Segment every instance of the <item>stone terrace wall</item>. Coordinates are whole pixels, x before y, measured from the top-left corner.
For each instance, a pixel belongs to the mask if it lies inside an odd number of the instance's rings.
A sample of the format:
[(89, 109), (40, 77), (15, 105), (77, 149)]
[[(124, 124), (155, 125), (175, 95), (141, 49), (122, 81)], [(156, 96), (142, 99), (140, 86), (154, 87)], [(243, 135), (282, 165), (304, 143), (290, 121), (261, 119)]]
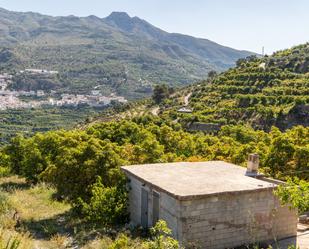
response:
[(212, 249), (231, 248), (233, 247), (256, 242), (263, 242), (287, 237), (296, 235), (297, 227), (297, 216), (295, 211), (291, 210), (287, 207), (281, 207), (280, 203), (274, 195), (272, 190), (260, 190), (260, 191), (248, 193), (226, 194), (210, 197), (204, 199), (188, 201), (182, 201), (181, 204), (182, 238), (180, 238), (187, 249), (192, 245), (197, 245), (203, 248)]

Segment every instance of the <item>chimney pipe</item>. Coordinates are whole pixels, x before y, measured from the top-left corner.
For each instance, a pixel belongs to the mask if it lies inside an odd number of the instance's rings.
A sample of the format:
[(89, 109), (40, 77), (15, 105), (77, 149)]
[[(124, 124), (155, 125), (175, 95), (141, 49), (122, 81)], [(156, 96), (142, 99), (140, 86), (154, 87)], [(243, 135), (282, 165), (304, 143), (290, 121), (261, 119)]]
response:
[(246, 175), (249, 176), (255, 177), (258, 176), (259, 159), (259, 155), (254, 153), (255, 154), (249, 154), (248, 159), (247, 166), (247, 170)]

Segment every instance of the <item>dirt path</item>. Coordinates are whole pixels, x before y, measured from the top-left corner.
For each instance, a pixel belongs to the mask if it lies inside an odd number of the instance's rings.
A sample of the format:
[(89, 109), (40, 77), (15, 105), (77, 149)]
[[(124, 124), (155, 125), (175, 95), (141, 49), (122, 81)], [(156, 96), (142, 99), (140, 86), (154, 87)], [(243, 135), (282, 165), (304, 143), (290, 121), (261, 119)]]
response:
[(299, 249), (308, 249), (309, 247), (309, 231), (302, 233), (298, 235), (297, 240), (297, 244), (299, 247)]
[(185, 96), (184, 99), (184, 106), (188, 106), (189, 104), (189, 100), (192, 95), (192, 92), (191, 92)]
[(161, 107), (156, 107), (151, 110), (151, 114), (155, 116), (159, 116), (158, 115), (160, 108)]

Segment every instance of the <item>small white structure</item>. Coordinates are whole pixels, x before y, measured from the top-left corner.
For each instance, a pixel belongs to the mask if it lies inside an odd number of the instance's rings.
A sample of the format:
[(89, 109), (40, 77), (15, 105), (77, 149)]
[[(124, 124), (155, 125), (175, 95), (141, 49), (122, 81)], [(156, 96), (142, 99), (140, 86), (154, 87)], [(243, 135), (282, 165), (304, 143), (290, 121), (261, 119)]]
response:
[(91, 95), (96, 96), (97, 96), (101, 95), (101, 91), (99, 90), (92, 90), (91, 93)]
[(191, 113), (194, 111), (192, 109), (185, 107), (183, 107), (177, 110), (179, 113)]
[(42, 90), (38, 90), (37, 93), (37, 97), (41, 97), (45, 96), (45, 92)]
[(264, 62), (260, 64), (259, 67), (260, 69), (261, 67), (264, 71), (266, 68), (266, 63)]

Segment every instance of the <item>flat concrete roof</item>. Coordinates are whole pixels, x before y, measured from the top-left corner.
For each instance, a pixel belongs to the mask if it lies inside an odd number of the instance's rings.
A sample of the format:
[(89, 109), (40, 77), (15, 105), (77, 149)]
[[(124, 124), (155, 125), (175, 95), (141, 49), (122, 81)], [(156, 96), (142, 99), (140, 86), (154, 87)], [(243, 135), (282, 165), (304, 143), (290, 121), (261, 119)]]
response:
[(167, 193), (180, 200), (185, 200), (201, 198), (205, 196), (224, 194), (233, 194), (243, 192), (261, 191), (267, 189), (273, 189), (278, 185), (266, 181), (246, 176), (246, 168), (221, 161), (209, 161), (207, 162), (185, 162), (173, 163), (151, 164), (124, 166), (120, 168), (129, 176), (133, 176), (142, 182), (151, 185), (152, 187)]

